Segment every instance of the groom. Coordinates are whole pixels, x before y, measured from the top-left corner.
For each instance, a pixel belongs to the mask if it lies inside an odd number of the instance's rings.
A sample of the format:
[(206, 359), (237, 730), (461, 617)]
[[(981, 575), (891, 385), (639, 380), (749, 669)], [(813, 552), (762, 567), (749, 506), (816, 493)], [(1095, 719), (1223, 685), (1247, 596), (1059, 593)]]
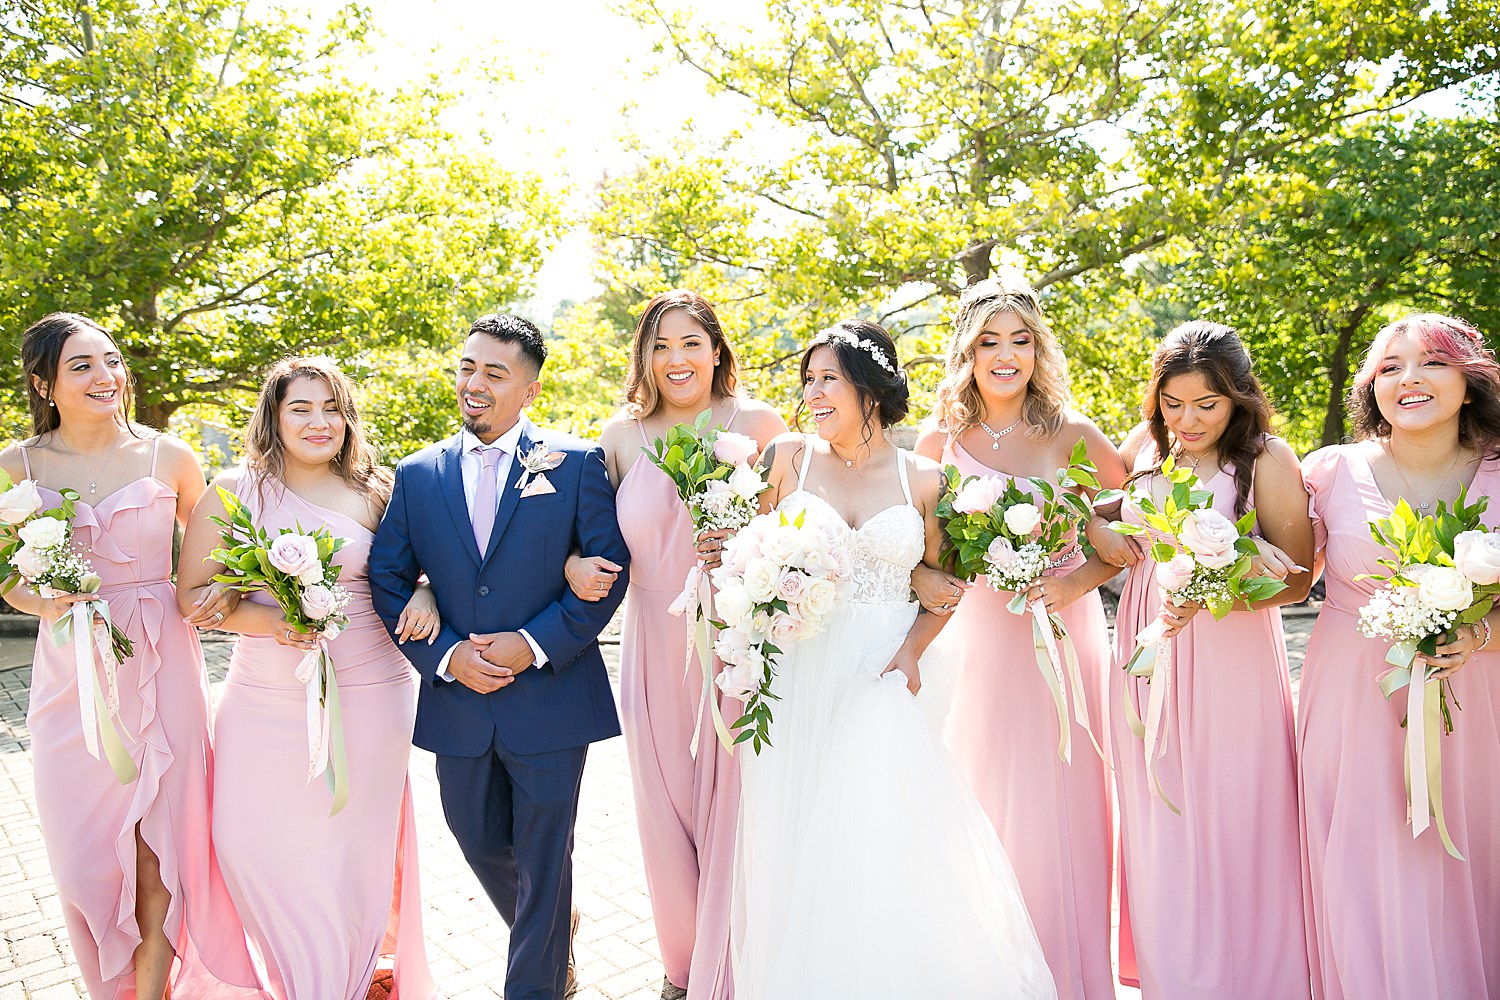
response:
[(393, 493), (369, 555), (369, 576), (375, 608), (391, 631), (422, 573), (427, 574), (442, 618), (436, 642), (410, 641), (400, 647), (422, 677), (413, 742), (435, 754), (444, 815), (469, 864), (512, 932), (504, 994), (507, 1000), (557, 1000), (576, 989), (570, 962), (571, 850), (587, 744), (620, 734), (613, 697), (596, 639), (624, 595), (623, 578), (600, 602), (582, 602), (567, 588), (563, 563), (574, 549), (625, 565), (629, 557), (616, 520), (613, 490), (598, 446), (533, 426), (521, 413), (537, 397), (546, 348), (538, 329), (519, 317), (489, 315), (474, 321), (459, 361), (456, 387), (463, 428), (458, 435), (407, 457), (397, 468)]

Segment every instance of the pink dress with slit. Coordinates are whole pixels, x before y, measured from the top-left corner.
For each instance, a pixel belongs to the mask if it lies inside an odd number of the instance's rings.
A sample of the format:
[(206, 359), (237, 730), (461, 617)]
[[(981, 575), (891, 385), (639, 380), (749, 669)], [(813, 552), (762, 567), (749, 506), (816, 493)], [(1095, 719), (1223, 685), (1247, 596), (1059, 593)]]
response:
[[(945, 732), (951, 751), (1001, 839), (1013, 867), (1061, 999), (1082, 1000), (1114, 997), (1110, 952), (1111, 876), (1113, 843), (1112, 794), (1107, 765), (1096, 752), (1087, 730), (1073, 726), (1071, 764), (1059, 759), (1057, 719), (1052, 696), (1034, 658), (1031, 616), (1015, 616), (1004, 607), (1012, 595), (993, 591), (980, 581), (965, 594), (941, 638), (945, 649), (951, 641), (958, 654), (958, 678)], [(1108, 633), (1100, 596), (1095, 590), (1061, 613), (1077, 651), (1091, 727), (1105, 753), (1109, 752), (1107, 703)], [(965, 476), (1006, 474), (983, 465), (950, 439), (941, 459)], [(1071, 570), (1084, 562), (1081, 553), (1064, 565)]]
[[(257, 524), (275, 534), (283, 528), (324, 526), (349, 540), (333, 559), (344, 568), (338, 582), (352, 594), (346, 630), (329, 643), (341, 706), (350, 788), (347, 806), (330, 818), (332, 793), (322, 775), (310, 781), (305, 687), (293, 676), (302, 655), (268, 636), (244, 635), (237, 641), (217, 714), (213, 836), (228, 885), (264, 973), (266, 988), (275, 1000), (363, 1000), (381, 957), (393, 957), (395, 995), (403, 1000), (432, 1000), (439, 995), (428, 968), (423, 937), (414, 814), (406, 772), (415, 710), (415, 677), (372, 608), (366, 572), (372, 532), (345, 515), (318, 507), (269, 480), (262, 492), (243, 474), (234, 489)], [(244, 599), (269, 604), (269, 599), (256, 591)]]
[[(1300, 774), (1307, 891), (1308, 937), (1314, 983), (1320, 1000), (1392, 1000), (1500, 997), (1500, 650), (1477, 653), (1451, 680), (1460, 710), (1453, 713), (1454, 732), (1441, 740), (1442, 791), (1448, 827), (1464, 860), (1449, 857), (1433, 827), (1413, 840), (1403, 774), (1405, 690), (1387, 701), (1375, 680), (1386, 668), (1387, 642), (1363, 637), (1357, 627), (1359, 611), (1380, 583), (1355, 577), (1380, 570), (1376, 562), (1386, 551), (1373, 541), (1366, 522), (1391, 512), (1358, 445), (1328, 447), (1308, 457), (1303, 466), (1324, 561), (1327, 597), (1309, 643), (1299, 703)], [(1469, 497), (1500, 495), (1500, 459), (1481, 462)], [(1500, 506), (1493, 499), (1482, 520), (1492, 531), (1500, 521)]]
[[(209, 834), (211, 773), (208, 685), (198, 638), (177, 611), (171, 561), (178, 495), (154, 476), (155, 449), (152, 471), (107, 496), (77, 502), (73, 537), (104, 582), (99, 595), (108, 602), (113, 621), (129, 636), (135, 652), (118, 667), (119, 728), (140, 776), (126, 786), (119, 783), (108, 761), (91, 757), (84, 743), (73, 645), (58, 648), (44, 629), (36, 644), (27, 720), (34, 762), (36, 807), (71, 944), (89, 995), (95, 1000), (135, 998), (133, 955), (142, 938), (136, 922), (136, 828), (159, 860), (162, 882), (172, 896), (163, 928), (178, 957), (170, 979), (176, 1000), (260, 997), (240, 927), (215, 862)], [(48, 508), (60, 501), (55, 491), (43, 488)], [(96, 660), (95, 667), (102, 690), (110, 687)], [(29, 456), (20, 449), (30, 477)]]
[[(1144, 559), (1131, 568), (1119, 604), (1111, 685), (1112, 727), (1120, 819), (1120, 978), (1153, 1000), (1305, 1000), (1310, 994), (1303, 926), (1292, 700), (1280, 610), (1234, 611), (1221, 621), (1199, 611), (1170, 644), (1169, 664), (1161, 664), (1151, 684), (1123, 672), (1139, 631), (1156, 618), (1161, 601), (1152, 560)], [(1123, 700), (1128, 698), (1144, 721), (1153, 685), (1164, 684), (1164, 747), (1155, 765), (1165, 796), (1182, 811), (1177, 814), (1151, 792), (1142, 741), (1124, 722)], [(1222, 471), (1204, 485), (1214, 493), (1213, 508), (1234, 518), (1235, 486), (1232, 470)], [(1142, 449), (1137, 471), (1156, 465), (1154, 449)], [(1139, 511), (1127, 500), (1122, 511), (1128, 521), (1141, 524)], [(1160, 484), (1159, 476), (1136, 481), (1138, 489)]]
[[(617, 488), (617, 510), (622, 533), (631, 553), (630, 584), (624, 608), (621, 660), (621, 715), (630, 761), (648, 890), (666, 977), (675, 985), (686, 987), (690, 1000), (727, 1000), (734, 995), (728, 942), (739, 790), (738, 764), (719, 744), (702, 698), (704, 677), (696, 661), (688, 668), (688, 619), (668, 613), (695, 561), (693, 522), (672, 481), (641, 451)], [(722, 700), (726, 721), (733, 723), (738, 702)], [(689, 750), (702, 705), (697, 759)]]

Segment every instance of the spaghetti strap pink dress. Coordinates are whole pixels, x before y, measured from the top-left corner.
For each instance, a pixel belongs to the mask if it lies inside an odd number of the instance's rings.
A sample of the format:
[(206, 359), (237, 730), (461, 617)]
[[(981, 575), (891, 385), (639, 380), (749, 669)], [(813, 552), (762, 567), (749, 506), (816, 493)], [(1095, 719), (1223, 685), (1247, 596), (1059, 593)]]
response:
[[(218, 766), (214, 794), (214, 839), (226, 879), (274, 1000), (364, 1000), (381, 956), (393, 956), (395, 994), (404, 1000), (432, 1000), (439, 995), (427, 965), (422, 927), (417, 844), (407, 769), (415, 706), (415, 677), (371, 606), (366, 565), (372, 534), (354, 519), (314, 505), (270, 480), (261, 492), (244, 474), (234, 488), (257, 524), (270, 530), (323, 525), (349, 540), (334, 558), (343, 568), (339, 583), (351, 592), (348, 627), (329, 644), (339, 691), (351, 790), (346, 807), (330, 818), (331, 793), (323, 776), (309, 782), (305, 689), (293, 674), (302, 655), (267, 636), (243, 635), (236, 644), (216, 718)], [(264, 595), (252, 592), (245, 600), (270, 603)]]
[[(1123, 722), (1123, 699), (1128, 698), (1144, 720), (1152, 684), (1169, 683), (1160, 675), (1149, 684), (1124, 672), (1137, 633), (1155, 618), (1161, 603), (1152, 561), (1146, 558), (1130, 569), (1117, 614), (1115, 665), (1111, 678), (1114, 752), (1121, 828), (1120, 978), (1154, 1000), (1303, 1000), (1311, 994), (1303, 927), (1292, 701), (1280, 610), (1236, 611), (1216, 622), (1207, 612), (1197, 613), (1170, 645), (1171, 675), (1164, 708), (1165, 747), (1155, 765), (1166, 796), (1182, 811), (1179, 816), (1151, 792), (1141, 740)], [(1236, 491), (1231, 469), (1204, 484), (1214, 493), (1213, 508), (1233, 518)], [(1154, 450), (1145, 449), (1136, 470), (1155, 466)], [(1123, 516), (1140, 524), (1139, 513), (1127, 500)], [(1136, 482), (1143, 487), (1160, 480), (1155, 476)]]
[[(965, 593), (942, 638), (958, 652), (958, 678), (945, 732), (950, 749), (993, 825), (1011, 861), (1061, 1000), (1096, 1000), (1114, 997), (1110, 952), (1113, 827), (1112, 791), (1106, 763), (1097, 755), (1087, 731), (1074, 727), (1070, 764), (1059, 759), (1057, 721), (1051, 695), (1034, 659), (1031, 617), (1013, 615), (1004, 607), (1010, 596), (978, 584)], [(1104, 751), (1108, 752), (1107, 676), (1110, 654), (1107, 628), (1100, 595), (1095, 590), (1061, 612), (1077, 651), (1091, 726)], [(941, 459), (965, 476), (997, 474), (950, 439)], [(1084, 561), (1081, 553), (1066, 565), (1070, 569)]]
[[(1327, 448), (1310, 455), (1303, 467), (1325, 566), (1327, 596), (1309, 644), (1299, 701), (1299, 739), (1309, 944), (1315, 988), (1320, 1000), (1390, 1000), (1500, 997), (1500, 651), (1478, 652), (1451, 680), (1461, 710), (1453, 712), (1454, 732), (1441, 740), (1442, 789), (1447, 823), (1464, 861), (1448, 856), (1434, 828), (1412, 839), (1403, 772), (1405, 691), (1386, 701), (1375, 683), (1385, 668), (1386, 642), (1361, 636), (1357, 628), (1359, 610), (1380, 583), (1355, 577), (1374, 571), (1384, 550), (1372, 540), (1366, 521), (1392, 512), (1357, 444)], [(1483, 460), (1468, 495), (1500, 496), (1500, 459)], [(1492, 501), (1482, 520), (1492, 531), (1500, 521), (1500, 506)]]
[[(151, 473), (102, 498), (78, 501), (73, 536), (103, 581), (100, 596), (108, 601), (112, 619), (132, 641), (135, 653), (118, 667), (119, 727), (140, 776), (122, 786), (107, 761), (91, 757), (84, 744), (73, 646), (56, 647), (44, 629), (36, 645), (27, 722), (32, 742), (38, 815), (72, 948), (91, 998), (134, 998), (133, 954), (142, 939), (136, 921), (136, 828), (159, 860), (162, 882), (172, 896), (163, 928), (178, 957), (170, 980), (174, 999), (260, 997), (241, 928), (218, 871), (209, 836), (211, 773), (208, 685), (198, 638), (177, 612), (171, 557), (177, 506), (176, 491), (154, 477), (155, 450)], [(43, 489), (49, 507), (61, 500), (54, 491)], [(28, 455), (21, 449), (28, 477), (31, 473)], [(109, 687), (96, 662), (101, 688)]]
[[(688, 619), (668, 613), (695, 561), (693, 522), (672, 481), (641, 452), (630, 466), (617, 491), (617, 510), (622, 533), (631, 553), (630, 584), (624, 608), (621, 660), (621, 717), (630, 760), (648, 889), (666, 976), (673, 984), (687, 988), (690, 1000), (727, 1000), (734, 995), (728, 943), (739, 791), (738, 765), (718, 743), (705, 706), (697, 759), (689, 751), (702, 704), (702, 672), (696, 661), (688, 667)], [(720, 706), (731, 723), (737, 702), (723, 701)]]

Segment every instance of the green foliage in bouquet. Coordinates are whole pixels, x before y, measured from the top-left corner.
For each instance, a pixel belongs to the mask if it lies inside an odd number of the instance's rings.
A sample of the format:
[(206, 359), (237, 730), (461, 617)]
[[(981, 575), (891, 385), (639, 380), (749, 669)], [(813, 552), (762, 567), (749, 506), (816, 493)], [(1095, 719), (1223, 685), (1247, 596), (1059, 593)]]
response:
[(714, 413), (710, 407), (699, 414), (692, 424), (680, 423), (671, 427), (662, 438), (655, 441), (647, 454), (649, 459), (673, 480), (680, 497), (685, 503), (700, 493), (709, 481), (727, 479), (733, 470), (732, 466), (718, 460), (713, 453), (713, 441), (718, 431), (706, 431)]
[[(301, 608), (301, 584), (296, 576), (281, 571), (270, 562), (269, 552), (274, 540), (266, 529), (254, 525), (247, 507), (232, 493), (218, 486), (218, 494), (228, 517), (213, 516), (211, 520), (222, 528), (221, 546), (211, 551), (210, 558), (222, 564), (226, 571), (212, 578), (240, 592), (264, 590), (273, 598), (291, 623), (301, 631), (319, 632), (324, 624), (308, 618)], [(331, 533), (326, 526), (307, 532), (298, 524), (295, 531), (316, 541), (319, 561), (326, 567), (324, 584), (333, 584), (343, 567), (330, 562), (331, 556), (342, 548), (347, 540)]]

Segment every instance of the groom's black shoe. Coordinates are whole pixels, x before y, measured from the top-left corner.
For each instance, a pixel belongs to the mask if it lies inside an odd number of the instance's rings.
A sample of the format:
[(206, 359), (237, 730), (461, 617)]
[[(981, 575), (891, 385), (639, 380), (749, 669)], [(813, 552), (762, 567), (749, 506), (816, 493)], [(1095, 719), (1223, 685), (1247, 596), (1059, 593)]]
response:
[(570, 926), (570, 941), (568, 962), (564, 993), (564, 998), (572, 998), (577, 992), (579, 987), (576, 972), (576, 965), (573, 952), (573, 943), (578, 929), (580, 917), (579, 911), (575, 907), (571, 909)]

